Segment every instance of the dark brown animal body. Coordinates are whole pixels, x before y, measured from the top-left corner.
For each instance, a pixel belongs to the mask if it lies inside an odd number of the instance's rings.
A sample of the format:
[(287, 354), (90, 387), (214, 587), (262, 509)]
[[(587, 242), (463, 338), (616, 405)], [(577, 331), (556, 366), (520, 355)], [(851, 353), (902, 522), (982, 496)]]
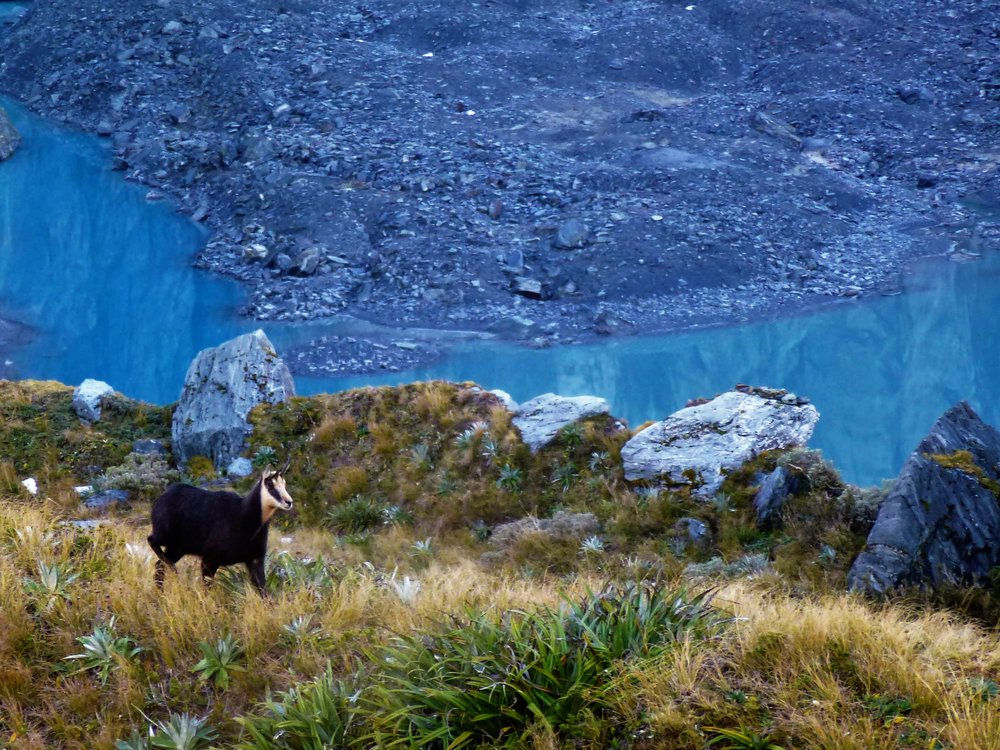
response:
[(274, 511), (291, 509), (292, 502), (280, 473), (268, 471), (257, 481), (248, 495), (242, 496), (230, 491), (208, 491), (183, 484), (173, 484), (155, 501), (152, 511), (152, 531), (147, 540), (158, 559), (156, 565), (156, 581), (161, 587), (166, 567), (174, 568), (175, 563), (187, 554), (201, 557), (202, 576), (212, 578), (220, 567), (240, 563), (244, 564), (254, 585), (263, 593), (265, 589), (265, 561), (269, 523)]

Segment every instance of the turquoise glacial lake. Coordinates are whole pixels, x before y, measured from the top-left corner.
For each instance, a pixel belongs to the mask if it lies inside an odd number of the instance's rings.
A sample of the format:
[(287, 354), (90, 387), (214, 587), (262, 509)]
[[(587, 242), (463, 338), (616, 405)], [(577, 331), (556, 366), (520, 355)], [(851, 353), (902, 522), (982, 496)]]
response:
[[(334, 379), (296, 378), (299, 391), (304, 394), (433, 378), (476, 381), (488, 388), (504, 388), (519, 402), (543, 392), (602, 395), (612, 403), (614, 413), (634, 424), (664, 417), (693, 397), (713, 395), (739, 382), (786, 388), (811, 399), (822, 415), (811, 445), (822, 449), (849, 481), (871, 485), (894, 475), (936, 418), (957, 400), (968, 399), (987, 421), (1000, 426), (1000, 253), (973, 264), (927, 261), (910, 277), (905, 294), (840, 304), (816, 313), (757, 324), (538, 350), (480, 341), (461, 344), (433, 365), (405, 372)], [(169, 204), (146, 201), (146, 189), (127, 183), (109, 168), (110, 155), (104, 142), (41, 122), (13, 103), (4, 101), (26, 144), (0, 168), (0, 315), (31, 325), (36, 333), (30, 344), (9, 354), (7, 370), (17, 377), (50, 378), (73, 384), (87, 377), (103, 379), (130, 396), (164, 404), (177, 398), (189, 361), (202, 349), (259, 326), (235, 315), (244, 297), (236, 283), (192, 269), (191, 260), (206, 237), (198, 226), (174, 213)], [(307, 329), (264, 325), (276, 346), (335, 329), (313, 324)]]

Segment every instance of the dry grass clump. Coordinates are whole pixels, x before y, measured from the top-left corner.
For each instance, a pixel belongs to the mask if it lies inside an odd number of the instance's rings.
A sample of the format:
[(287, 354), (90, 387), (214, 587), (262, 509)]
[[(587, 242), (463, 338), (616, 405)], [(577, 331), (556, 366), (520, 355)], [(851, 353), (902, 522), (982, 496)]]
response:
[(754, 737), (785, 747), (822, 748), (997, 748), (1000, 744), (998, 731), (1000, 648), (998, 635), (942, 612), (913, 612), (894, 605), (876, 605), (844, 593), (802, 600), (743, 582), (722, 589), (717, 598), (736, 617), (728, 629), (710, 649), (692, 647), (667, 654), (658, 662), (621, 674), (617, 689), (624, 705), (647, 719), (653, 747), (698, 747), (714, 733), (708, 727), (728, 727), (746, 736), (745, 748)]

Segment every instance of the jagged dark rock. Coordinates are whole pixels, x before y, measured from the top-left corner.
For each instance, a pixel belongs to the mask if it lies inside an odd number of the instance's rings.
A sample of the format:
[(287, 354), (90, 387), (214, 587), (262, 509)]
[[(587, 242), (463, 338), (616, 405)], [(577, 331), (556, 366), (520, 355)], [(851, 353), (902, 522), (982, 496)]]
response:
[(849, 575), (850, 589), (883, 595), (904, 586), (938, 587), (944, 584), (974, 584), (985, 580), (991, 569), (1000, 564), (1000, 432), (983, 422), (965, 401), (950, 408), (934, 425), (907, 461), (893, 487), (880, 509), (865, 549), (854, 562)]
[(764, 529), (773, 527), (778, 523), (781, 511), (787, 499), (798, 491), (802, 479), (780, 465), (764, 478), (754, 499), (754, 503), (757, 525)]
[(277, 403), (295, 395), (293, 377), (262, 330), (237, 337), (219, 346), (201, 351), (190, 365), (172, 424), (172, 443), (175, 460), (182, 465), (197, 454), (211, 458), (217, 468), (223, 468), (238, 456), (251, 429), (246, 416), (259, 403)]
[(118, 506), (123, 505), (129, 502), (131, 495), (129, 491), (118, 489), (109, 489), (91, 495), (84, 500), (84, 506), (91, 510), (106, 510), (114, 506)]

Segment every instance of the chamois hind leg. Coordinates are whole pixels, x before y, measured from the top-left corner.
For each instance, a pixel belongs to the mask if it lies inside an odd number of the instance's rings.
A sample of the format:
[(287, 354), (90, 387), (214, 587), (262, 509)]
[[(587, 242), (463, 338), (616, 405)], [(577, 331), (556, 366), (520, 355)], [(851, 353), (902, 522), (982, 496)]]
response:
[(219, 565), (213, 562), (207, 561), (202, 557), (201, 568), (203, 582), (207, 585), (211, 583), (219, 567)]
[(181, 556), (175, 556), (168, 550), (164, 550), (161, 545), (154, 541), (154, 536), (150, 535), (147, 539), (149, 545), (158, 558), (156, 561), (156, 570), (154, 579), (158, 588), (162, 588), (166, 568), (168, 567), (176, 572), (175, 564)]
[(245, 562), (246, 567), (251, 581), (262, 596), (267, 596), (264, 557), (249, 560)]

